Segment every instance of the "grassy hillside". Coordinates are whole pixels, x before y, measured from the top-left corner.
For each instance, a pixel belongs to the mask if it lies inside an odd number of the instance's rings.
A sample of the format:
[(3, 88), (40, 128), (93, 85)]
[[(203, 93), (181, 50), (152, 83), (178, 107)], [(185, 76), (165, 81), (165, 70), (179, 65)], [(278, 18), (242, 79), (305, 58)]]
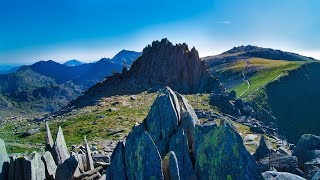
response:
[(227, 67), (225, 67), (223, 71), (227, 71), (235, 73), (236, 72), (241, 73), (244, 81), (233, 88), (229, 89), (229, 91), (234, 90), (237, 92), (237, 96), (244, 99), (247, 98), (260, 88), (273, 81), (283, 76), (287, 75), (289, 71), (300, 67), (304, 63), (302, 62), (292, 61), (272, 60), (257, 58), (252, 58), (250, 59), (236, 62)]
[[(156, 97), (157, 93), (150, 93), (144, 92), (133, 96), (114, 96), (102, 99), (98, 105), (85, 107), (85, 108), (75, 110), (66, 114), (61, 115), (54, 117), (49, 117), (51, 131), (54, 137), (57, 130), (58, 126), (62, 127), (68, 147), (71, 148), (72, 145), (78, 145), (83, 143), (83, 136), (86, 135), (91, 145), (95, 145), (99, 149), (103, 149), (103, 145), (113, 140), (113, 142), (124, 139), (131, 129), (136, 123), (141, 123), (147, 115), (150, 108)], [(19, 120), (15, 119), (14, 123), (9, 123), (1, 127), (0, 128), (0, 137), (6, 142), (8, 153), (28, 153), (34, 150), (42, 151), (45, 144), (45, 133), (44, 122), (36, 121)], [(205, 94), (201, 95), (185, 95), (189, 102), (195, 109), (212, 112), (219, 114), (220, 113), (217, 108), (209, 105), (209, 94)], [(254, 139), (245, 140), (244, 142), (246, 146), (251, 153), (254, 152), (258, 145), (259, 141), (261, 135), (252, 133), (249, 127), (236, 122), (231, 121), (237, 129), (241, 136), (245, 139), (246, 136), (254, 134)], [(274, 148), (279, 141), (274, 138), (266, 136)], [(36, 130), (33, 134), (26, 136), (25, 133), (29, 130)], [(208, 119), (204, 118), (199, 121), (205, 121)], [(221, 121), (218, 117), (215, 121)]]

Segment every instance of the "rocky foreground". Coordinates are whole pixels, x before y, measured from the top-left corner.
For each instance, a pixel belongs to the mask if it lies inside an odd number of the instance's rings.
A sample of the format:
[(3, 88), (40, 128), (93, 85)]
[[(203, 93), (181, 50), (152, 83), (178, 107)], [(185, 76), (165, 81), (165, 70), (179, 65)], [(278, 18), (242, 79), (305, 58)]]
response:
[(92, 160), (90, 149), (85, 139), (85, 148), (70, 152), (67, 148), (61, 127), (59, 128), (55, 142), (54, 142), (48, 125), (46, 123), (47, 137), (45, 152), (40, 154), (36, 152), (24, 157), (8, 157), (4, 142), (0, 140), (0, 179), (82, 179), (305, 179), (319, 179), (320, 173), (320, 137), (312, 135), (303, 135), (292, 154), (284, 149), (276, 152), (270, 149), (262, 136), (259, 147), (253, 155), (248, 152), (244, 145), (241, 137), (230, 123), (224, 120), (216, 121), (208, 120), (201, 124), (193, 109), (185, 98), (167, 87), (160, 91), (145, 120), (140, 124), (133, 127), (125, 142), (119, 142), (113, 152), (110, 164)]

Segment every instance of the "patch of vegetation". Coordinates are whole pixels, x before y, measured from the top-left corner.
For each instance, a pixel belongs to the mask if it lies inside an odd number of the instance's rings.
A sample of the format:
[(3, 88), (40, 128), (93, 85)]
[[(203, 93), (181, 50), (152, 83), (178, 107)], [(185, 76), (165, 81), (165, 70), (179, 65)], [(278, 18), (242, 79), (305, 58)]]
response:
[[(263, 87), (267, 84), (283, 76), (287, 75), (289, 70), (290, 71), (298, 68), (304, 63), (302, 62), (288, 61), (274, 60), (270, 60), (258, 58), (253, 58), (248, 60), (247, 68), (246, 66), (242, 67), (247, 69), (246, 70), (246, 71), (250, 71), (250, 69), (254, 69), (256, 71), (253, 76), (251, 76), (248, 80), (250, 84), (249, 88), (248, 86), (248, 82), (244, 82), (229, 90), (234, 90), (237, 92), (237, 96), (244, 99), (249, 97), (251, 95), (256, 91)], [(243, 64), (243, 62), (237, 62), (236, 64), (231, 67), (233, 68), (240, 68)], [(243, 73), (246, 74), (246, 72)], [(252, 73), (254, 72), (249, 72)]]

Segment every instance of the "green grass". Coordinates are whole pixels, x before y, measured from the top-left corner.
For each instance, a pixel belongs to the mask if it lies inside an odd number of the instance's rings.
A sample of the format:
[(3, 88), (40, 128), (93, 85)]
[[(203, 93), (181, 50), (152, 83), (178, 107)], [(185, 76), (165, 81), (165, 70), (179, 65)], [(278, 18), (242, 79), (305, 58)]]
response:
[[(103, 99), (98, 105), (94, 106), (84, 107), (81, 111), (74, 114), (68, 114), (62, 117), (57, 117), (49, 123), (52, 135), (54, 139), (59, 126), (63, 127), (62, 128), (68, 148), (72, 145), (78, 145), (83, 143), (83, 139), (86, 134), (89, 143), (99, 142), (105, 140), (119, 140), (124, 138), (131, 130), (135, 123), (139, 123), (143, 121), (156, 97), (156, 93), (151, 93), (149, 94), (144, 92), (136, 96), (136, 100), (131, 100), (129, 96), (115, 96)], [(21, 153), (30, 152), (44, 148), (46, 139), (45, 134), (45, 126), (44, 122), (35, 122), (24, 120), (22, 121), (8, 123), (0, 128), (0, 138), (4, 140), (6, 144), (9, 153)], [(24, 132), (33, 128), (40, 128), (40, 132), (27, 137), (21, 137), (21, 133), (16, 132)], [(111, 105), (115, 102), (120, 102), (116, 105)]]
[[(237, 94), (238, 97), (242, 98), (246, 98), (254, 92), (259, 90), (259, 89), (263, 87), (270, 82), (271, 82), (282, 76), (283, 76), (287, 75), (288, 71), (295, 69), (299, 67), (304, 63), (302, 62), (293, 62), (277, 60), (269, 60), (258, 58), (254, 58), (249, 60), (250, 64), (249, 63), (249, 68), (253, 68), (258, 69), (256, 73), (247, 80), (250, 82), (250, 87), (248, 90), (248, 86), (247, 82), (244, 82), (236, 86), (232, 89), (229, 90), (235, 90)], [(243, 63), (244, 62), (240, 62), (237, 64), (235, 64), (233, 68), (240, 68)]]

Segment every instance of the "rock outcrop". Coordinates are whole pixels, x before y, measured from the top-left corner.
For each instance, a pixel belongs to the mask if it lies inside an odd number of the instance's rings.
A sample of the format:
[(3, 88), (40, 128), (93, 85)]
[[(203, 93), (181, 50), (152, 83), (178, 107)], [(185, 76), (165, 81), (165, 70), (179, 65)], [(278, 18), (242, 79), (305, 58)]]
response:
[(192, 163), (189, 151), (188, 141), (183, 129), (179, 129), (174, 135), (172, 135), (169, 145), (169, 150), (170, 152), (174, 152), (177, 159), (177, 161), (179, 165), (179, 171), (180, 179), (194, 179), (196, 176), (194, 172)]
[(67, 146), (64, 137), (63, 132), (60, 126), (59, 127), (57, 134), (56, 140), (53, 146), (52, 150), (52, 154), (55, 161), (58, 165), (62, 164), (64, 161), (70, 157), (70, 154), (67, 148)]
[(137, 159), (137, 165), (135, 175), (135, 179), (163, 179), (162, 165), (161, 167), (162, 162), (161, 158), (156, 146), (148, 133), (148, 132), (145, 131), (141, 136), (137, 143), (137, 148), (135, 154), (135, 159)]
[(205, 124), (201, 125), (197, 125), (195, 131), (195, 166), (195, 171), (199, 179), (206, 179), (209, 177), (213, 179), (262, 179), (261, 173), (254, 159), (246, 149), (243, 144), (242, 138), (230, 124), (222, 122), (222, 124), (218, 126), (214, 123)]
[(0, 140), (0, 179), (4, 179), (7, 178), (9, 169), (9, 164), (10, 160), (7, 153), (4, 141), (1, 138)]
[(292, 155), (296, 156), (298, 158), (298, 162), (299, 168), (303, 170), (306, 175), (306, 176), (311, 177), (319, 170), (320, 166), (320, 136), (317, 136), (309, 134), (305, 134), (303, 135), (302, 135), (295, 148)]
[(46, 134), (46, 151), (52, 151), (52, 150), (54, 143), (51, 133), (48, 123), (48, 121), (45, 122)]
[(44, 162), (46, 175), (46, 179), (53, 180), (55, 179), (55, 175), (57, 167), (57, 166), (53, 158), (52, 154), (48, 151), (46, 151), (42, 156), (42, 161)]
[(69, 105), (70, 109), (74, 106), (79, 107), (88, 105), (96, 102), (103, 97), (106, 97), (114, 95), (129, 94), (133, 94), (152, 89), (151, 90), (155, 91), (167, 86), (180, 93), (186, 94), (195, 93), (205, 93), (216, 92), (220, 93), (224, 90), (218, 81), (210, 75), (203, 61), (200, 60), (198, 52), (195, 48), (189, 49), (186, 43), (174, 45), (166, 39), (162, 39), (161, 41), (156, 41), (144, 48), (141, 56), (134, 62), (129, 71), (122, 74), (117, 73), (107, 78), (104, 82), (96, 84), (85, 93)]
[(126, 180), (126, 171), (124, 162), (125, 162), (124, 146), (123, 142), (119, 142), (113, 152), (114, 152), (111, 157), (111, 161), (114, 162), (108, 167), (106, 175), (106, 179), (109, 180), (115, 179), (120, 180)]
[[(73, 179), (77, 180), (88, 179), (96, 179), (100, 178), (102, 170), (102, 165), (97, 165), (96, 169), (94, 165), (87, 141), (85, 138), (86, 152), (81, 152), (84, 154), (79, 154), (75, 152), (71, 152), (72, 156), (67, 148), (62, 131), (60, 126), (57, 134), (57, 138), (54, 144), (51, 135), (49, 126), (46, 122), (47, 137), (46, 135), (46, 151), (42, 155), (35, 152), (28, 155), (16, 157), (17, 156), (10, 156), (10, 160), (8, 157), (4, 142), (0, 139), (0, 166), (2, 167), (0, 170), (0, 180), (22, 180), (26, 179), (31, 180), (42, 180), (46, 179), (51, 180), (57, 179), (64, 180), (69, 180)], [(86, 168), (84, 168), (84, 164), (86, 164)], [(81, 169), (80, 164), (83, 164)], [(49, 148), (52, 151), (48, 151)]]
[[(245, 148), (239, 134), (227, 123), (223, 123), (219, 126), (215, 124), (209, 125), (200, 125), (199, 121), (194, 111), (185, 98), (166, 87), (166, 88), (160, 91), (158, 96), (151, 108), (147, 117), (140, 125), (135, 126), (127, 138), (124, 148), (122, 142), (119, 142), (117, 149), (113, 152), (110, 167), (107, 174), (110, 173), (109, 179), (113, 179), (126, 176), (127, 179), (161, 179), (165, 178), (178, 179), (205, 179), (209, 178), (218, 179), (253, 179), (262, 179), (262, 175), (254, 159)], [(119, 169), (126, 169), (125, 173)]]
[(299, 176), (304, 176), (303, 172), (298, 168), (298, 162), (297, 157), (288, 155), (286, 155), (279, 153), (273, 153), (263, 158), (258, 161), (258, 164), (262, 172), (268, 171), (273, 168), (280, 172), (286, 172), (298, 175)]
[(164, 157), (168, 149), (169, 141), (171, 136), (175, 130), (178, 126), (179, 121), (180, 117), (180, 108), (178, 100), (176, 96), (172, 90), (167, 88), (159, 93), (149, 112), (147, 117), (145, 121), (146, 126), (151, 137), (157, 146), (161, 157)]
[(24, 179), (37, 180), (44, 180), (46, 176), (45, 173), (45, 168), (44, 164), (41, 159), (41, 155), (40, 157), (36, 152), (34, 152), (28, 156), (25, 156), (23, 160), (23, 177)]
[(77, 160), (73, 157), (70, 157), (64, 161), (62, 162), (64, 163), (59, 164), (58, 169), (57, 167), (56, 173), (55, 175), (57, 180), (71, 180), (73, 177), (76, 170), (78, 166), (78, 164)]
[(264, 136), (262, 134), (259, 145), (254, 154), (253, 153), (253, 157), (254, 157), (256, 161), (258, 161), (263, 158), (267, 156), (267, 155), (271, 153), (271, 151), (268, 147), (265, 140)]
[(285, 172), (268, 171), (263, 173), (262, 173), (265, 180), (306, 180), (306, 179), (301, 177), (294, 174), (289, 173)]
[(174, 152), (172, 151), (170, 151), (164, 158), (163, 163), (162, 161), (162, 166), (164, 177), (164, 179), (176, 180), (180, 180), (179, 170), (178, 163), (177, 159)]

